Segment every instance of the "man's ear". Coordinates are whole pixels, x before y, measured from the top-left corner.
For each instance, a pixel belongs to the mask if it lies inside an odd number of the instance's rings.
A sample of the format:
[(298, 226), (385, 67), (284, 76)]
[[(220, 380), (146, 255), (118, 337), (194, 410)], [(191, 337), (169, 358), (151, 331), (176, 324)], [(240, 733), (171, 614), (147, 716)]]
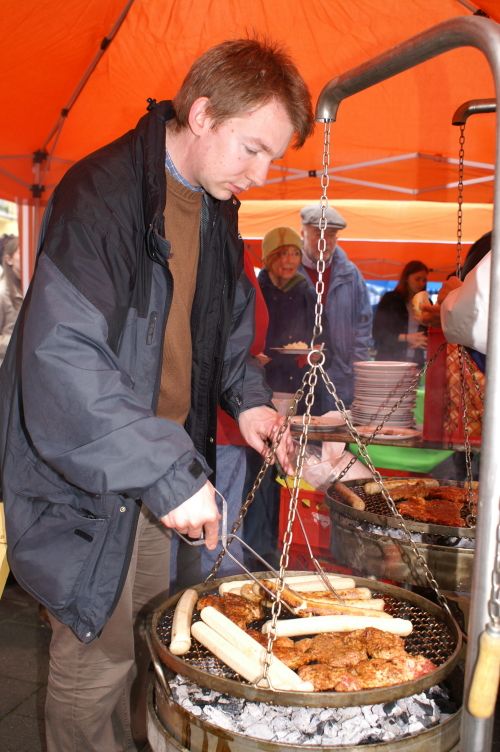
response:
[(208, 97), (199, 97), (192, 103), (188, 120), (190, 128), (194, 134), (198, 136), (208, 129), (210, 129), (212, 125), (212, 119), (207, 112), (209, 101)]

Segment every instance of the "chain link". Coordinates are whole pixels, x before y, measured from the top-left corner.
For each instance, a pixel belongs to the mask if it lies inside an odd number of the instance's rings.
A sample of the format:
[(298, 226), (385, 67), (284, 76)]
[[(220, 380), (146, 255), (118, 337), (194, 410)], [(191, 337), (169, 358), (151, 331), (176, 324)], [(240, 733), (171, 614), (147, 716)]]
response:
[(413, 555), (423, 571), (430, 588), (435, 592), (437, 600), (443, 609), (453, 618), (450, 608), (445, 598), (440, 591), (439, 586), (425, 560), (414, 541), (404, 519), (386, 488), (381, 475), (375, 467), (370, 457), (363, 441), (345, 408), (345, 404), (338, 396), (334, 385), (325, 370), (321, 368), (321, 374), (327, 389), (332, 396), (338, 409), (342, 411), (349, 430), (356, 443), (361, 456), (380, 487), (380, 491), (396, 520), (396, 523), (403, 533), (406, 542), (410, 545)]
[(460, 513), (469, 528), (476, 526), (476, 517), (474, 511), (472, 485), (472, 469), (470, 435), (470, 429), (468, 405), (469, 398), (467, 392), (466, 385), (465, 362), (465, 350), (462, 345), (458, 345), (459, 368), (460, 374), (460, 388), (462, 404), (462, 421), (464, 437), (464, 445), (466, 468), (466, 499)]
[(460, 124), (459, 147), (458, 170), (457, 219), (457, 236), (456, 259), (456, 273), (457, 277), (461, 277), (461, 264), (462, 242), (463, 207), (463, 189), (464, 167), (465, 126), (465, 124)]

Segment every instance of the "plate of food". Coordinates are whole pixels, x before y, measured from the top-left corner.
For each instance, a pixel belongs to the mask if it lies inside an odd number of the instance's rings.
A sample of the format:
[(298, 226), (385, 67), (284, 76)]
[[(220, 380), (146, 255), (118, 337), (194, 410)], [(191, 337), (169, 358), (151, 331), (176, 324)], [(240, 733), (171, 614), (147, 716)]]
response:
[(292, 342), (280, 347), (273, 347), (269, 349), (279, 352), (281, 354), (293, 355), (295, 356), (306, 355), (316, 350), (323, 350), (324, 346), (322, 345), (312, 348), (305, 342), (302, 341)]
[[(400, 426), (384, 426), (375, 433), (374, 438), (388, 441), (393, 440), (416, 439), (421, 437), (421, 431), (415, 429), (407, 428)], [(360, 436), (370, 438), (375, 431), (377, 427), (375, 424), (369, 425), (357, 426), (356, 428)]]
[[(339, 411), (332, 411), (327, 414), (322, 416), (311, 416), (309, 426), (309, 430), (314, 430), (323, 431), (335, 428), (347, 424), (344, 415)], [(303, 423), (303, 419), (301, 415), (297, 416), (293, 416), (290, 421), (291, 427), (294, 429), (301, 428)]]

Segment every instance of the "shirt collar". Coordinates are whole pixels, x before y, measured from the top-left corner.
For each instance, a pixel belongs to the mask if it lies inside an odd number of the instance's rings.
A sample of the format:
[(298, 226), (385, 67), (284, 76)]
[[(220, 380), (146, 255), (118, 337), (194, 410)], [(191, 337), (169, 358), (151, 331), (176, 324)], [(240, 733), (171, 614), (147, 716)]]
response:
[(179, 172), (175, 166), (167, 149), (166, 148), (165, 167), (171, 176), (185, 187), (194, 192), (203, 192), (203, 188), (200, 186), (195, 186), (188, 182)]

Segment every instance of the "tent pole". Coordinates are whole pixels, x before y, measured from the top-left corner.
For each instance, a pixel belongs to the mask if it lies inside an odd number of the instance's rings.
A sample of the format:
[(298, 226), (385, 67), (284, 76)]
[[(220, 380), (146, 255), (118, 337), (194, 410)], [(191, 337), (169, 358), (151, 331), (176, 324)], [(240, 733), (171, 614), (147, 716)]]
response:
[[(500, 453), (500, 389), (500, 176), (495, 177), (494, 198), (492, 258), (488, 330), (489, 334), (487, 356), (487, 381), (483, 427), (480, 475), (481, 479), (476, 532), (476, 547), (471, 594), (470, 614), (460, 749), (464, 752), (486, 752), (492, 748), (492, 739), (494, 714), (487, 718), (479, 718), (472, 715), (467, 706), (472, 675), (478, 656), (478, 640), (491, 620), (489, 607), (497, 554), (497, 532), (500, 522), (499, 502), (500, 496), (500, 467), (498, 460)], [(343, 99), (444, 52), (463, 46), (472, 46), (483, 52), (492, 70), (497, 100), (500, 88), (500, 27), (492, 21), (479, 17), (460, 17), (442, 23), (398, 45), (387, 52), (330, 81), (322, 90), (316, 107), (316, 118), (321, 121), (334, 121), (340, 103)], [(496, 147), (496, 163), (500, 165), (500, 122), (497, 118)]]

